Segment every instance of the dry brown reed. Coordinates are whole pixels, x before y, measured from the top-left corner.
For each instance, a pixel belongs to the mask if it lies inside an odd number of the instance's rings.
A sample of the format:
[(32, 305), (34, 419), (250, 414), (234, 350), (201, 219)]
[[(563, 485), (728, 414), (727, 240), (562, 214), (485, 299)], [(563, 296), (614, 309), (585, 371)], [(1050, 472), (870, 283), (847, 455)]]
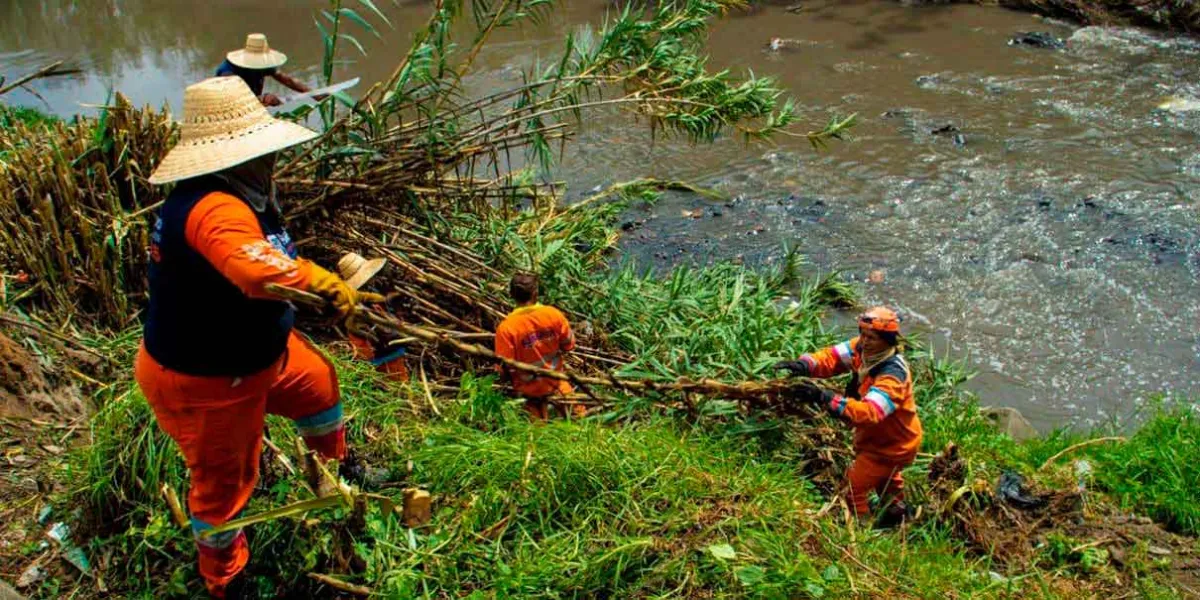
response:
[(146, 177), (169, 145), (176, 129), (166, 112), (135, 108), (120, 93), (111, 106), (104, 109), (99, 118), (31, 125), (19, 123), (0, 131), (0, 249), (0, 265), (7, 274), (25, 274), (37, 304), (65, 319), (77, 316), (96, 326), (117, 328), (129, 325), (145, 293), (146, 254), (154, 208), (162, 198), (161, 189), (148, 185)]

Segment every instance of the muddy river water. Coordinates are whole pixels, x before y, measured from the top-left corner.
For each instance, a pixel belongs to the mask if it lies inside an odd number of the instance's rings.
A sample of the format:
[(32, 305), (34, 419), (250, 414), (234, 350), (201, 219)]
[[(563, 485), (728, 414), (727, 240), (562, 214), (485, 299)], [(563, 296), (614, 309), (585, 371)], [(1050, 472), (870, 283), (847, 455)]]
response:
[[(999, 9), (964, 6), (909, 8), (878, 0), (810, 1), (796, 13), (775, 5), (717, 23), (709, 44), (714, 66), (772, 74), (803, 105), (804, 127), (817, 127), (834, 114), (860, 114), (853, 140), (817, 155), (801, 140), (747, 147), (730, 138), (708, 148), (657, 139), (615, 114), (590, 119), (555, 173), (579, 196), (596, 186), (646, 175), (690, 180), (722, 188), (733, 200), (715, 203), (688, 196), (669, 196), (653, 208), (631, 210), (627, 254), (654, 266), (742, 257), (748, 264), (777, 261), (785, 244), (798, 248), (811, 265), (863, 282), (868, 300), (896, 305), (945, 350), (968, 361), (979, 374), (970, 384), (988, 404), (1016, 406), (1041, 428), (1129, 419), (1149, 392), (1165, 391), (1193, 398), (1200, 395), (1200, 144), (1200, 111), (1157, 110), (1163, 97), (1200, 98), (1200, 43), (1125, 29), (1078, 28)], [(325, 2), (310, 0), (30, 0), (0, 4), (0, 74), (13, 76), (57, 58), (84, 70), (80, 76), (39, 82), (7, 100), (64, 114), (86, 112), (116, 88), (140, 103), (178, 105), (183, 85), (205, 76), (252, 30), (266, 32), (274, 46), (290, 54), (289, 72), (316, 81), (320, 48), (312, 16)], [(505, 32), (489, 47), (469, 81), (482, 89), (519, 81), (519, 69), (554, 57), (565, 31), (603, 20), (608, 3), (572, 2), (539, 28)], [(386, 77), (407, 47), (410, 32), (427, 18), (428, 2), (403, 2), (384, 8), (395, 26), (378, 40), (362, 35), (368, 55), (339, 66), (339, 76)], [(1017, 31), (1047, 31), (1069, 43), (1059, 51), (1007, 45)], [(778, 53), (765, 49), (773, 37), (789, 40)]]

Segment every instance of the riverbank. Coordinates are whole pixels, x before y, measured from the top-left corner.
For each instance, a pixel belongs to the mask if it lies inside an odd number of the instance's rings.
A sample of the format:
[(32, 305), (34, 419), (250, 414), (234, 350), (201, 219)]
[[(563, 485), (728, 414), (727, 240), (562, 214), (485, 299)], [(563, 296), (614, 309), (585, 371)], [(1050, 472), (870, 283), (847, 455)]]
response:
[(1069, 21), (1083, 25), (1109, 26), (1116, 25), (1129, 25), (1192, 34), (1200, 33), (1200, 6), (1188, 0), (898, 0), (903, 4), (917, 6), (961, 3), (1001, 7)]
[(979, 0), (979, 4), (994, 5), (1031, 12), (1054, 18), (1066, 19), (1086, 25), (1132, 25), (1192, 34), (1200, 32), (1200, 6), (1187, 0)]
[[(588, 420), (536, 426), (493, 384), (490, 365), (434, 347), (411, 347), (411, 382), (388, 381), (354, 358), (338, 334), (310, 321), (305, 331), (320, 336), (339, 373), (349, 421), (349, 443), (376, 471), (364, 513), (340, 504), (254, 525), (251, 572), (260, 597), (336, 597), (333, 584), (381, 597), (533, 596), (923, 597), (956, 594), (998, 598), (1108, 596), (1134, 591), (1146, 598), (1175, 598), (1192, 593), (1200, 574), (1192, 484), (1200, 475), (1200, 425), (1193, 410), (1165, 404), (1132, 431), (1063, 432), (1019, 443), (998, 433), (961, 386), (969, 375), (960, 364), (917, 348), (910, 350), (926, 437), (917, 463), (905, 472), (916, 516), (898, 531), (876, 531), (851, 519), (839, 499), (841, 478), (851, 458), (848, 430), (833, 418), (798, 407), (757, 407), (715, 397), (617, 394), (594, 408)], [(0, 491), (0, 576), (33, 597), (198, 597), (189, 528), (176, 522), (168, 497), (187, 493), (187, 473), (171, 441), (158, 428), (129, 371), (140, 333), (75, 336), (71, 327), (52, 327), (50, 313), (35, 310), (29, 317), (10, 313), (4, 367), (20, 398), (74, 399), (7, 413), (0, 426), (8, 447)], [(835, 342), (849, 333), (824, 328), (830, 310), (855, 304), (860, 290), (836, 277), (816, 277), (795, 258), (767, 271), (726, 263), (647, 276), (634, 265), (605, 269), (623, 209), (657, 200), (657, 186), (638, 186), (548, 219), (529, 210), (502, 216), (445, 215), (456, 225), (437, 233), (410, 224), (408, 234), (426, 235), (459, 264), (495, 270), (477, 280), (483, 289), (517, 269), (514, 248), (532, 249), (546, 284), (545, 299), (571, 313), (586, 351), (626, 357), (622, 373), (650, 377), (767, 379), (773, 362)], [(313, 498), (294, 469), (296, 439), (289, 423), (272, 418), (262, 482), (245, 514), (253, 515)], [(432, 521), (410, 530), (396, 510), (409, 487), (433, 493)], [(414, 289), (402, 259), (379, 275), (385, 286)], [(1015, 500), (997, 485), (1006, 471), (1026, 478), (1025, 500)], [(59, 522), (70, 527), (66, 544), (44, 538)], [(10, 298), (21, 298), (29, 283), (7, 279)], [(937, 457), (953, 442), (958, 460)], [(87, 558), (85, 576), (69, 559)]]
[[(530, 425), (520, 408), (476, 372), (453, 380), (415, 375), (411, 384), (385, 380), (335, 341), (325, 345), (339, 372), (349, 420), (349, 443), (373, 467), (387, 471), (369, 485), (378, 499), (356, 518), (349, 506), (318, 510), (253, 526), (251, 573), (261, 596), (333, 597), (335, 591), (307, 574), (327, 575), (381, 597), (452, 596), (721, 596), (748, 597), (937, 596), (1077, 598), (1135, 592), (1146, 598), (1175, 598), (1194, 593), (1200, 573), (1199, 521), (1192, 485), (1200, 475), (1200, 423), (1193, 410), (1163, 407), (1132, 432), (1061, 433), (1019, 443), (998, 433), (959, 386), (966, 376), (953, 362), (910, 350), (926, 433), (921, 457), (905, 474), (917, 517), (899, 530), (879, 531), (851, 521), (836, 497), (840, 477), (850, 458), (846, 428), (829, 417), (754, 411), (712, 398), (690, 408), (651, 397), (625, 397), (582, 421)], [(186, 471), (170, 440), (161, 433), (129, 374), (138, 336), (135, 330), (119, 337), (91, 338), (82, 344), (114, 359), (115, 369), (93, 379), (90, 416), (41, 414), (37, 420), (4, 419), (3, 438), (23, 440), (8, 451), (3, 480), (18, 483), (1, 493), (0, 578), (14, 583), (35, 565), (46, 575), (23, 590), (33, 597), (196, 597), (196, 576), (189, 530), (175, 523), (163, 490), (186, 491)], [(747, 358), (756, 366), (841, 337), (821, 329), (817, 315), (846, 298), (812, 283), (789, 295), (778, 272), (758, 274), (734, 265), (652, 279), (597, 272), (589, 281), (599, 298), (641, 299), (634, 312), (585, 312), (594, 327), (621, 333), (622, 344), (640, 344), (651, 360), (668, 359), (686, 336), (688, 359), (705, 362), (696, 372), (715, 375), (747, 354), (743, 339), (761, 346)], [(252, 515), (312, 497), (288, 464), (296, 464), (292, 427), (272, 417), (268, 452), (262, 482), (245, 514)], [(410, 530), (392, 510), (408, 487), (426, 488), (434, 498), (432, 522)], [(40, 544), (46, 529), (64, 520), (90, 564), (87, 578), (64, 559), (65, 546)], [(1031, 509), (1004, 499), (995, 483), (1009, 471), (1025, 476), (1030, 494), (1048, 505)], [(587, 309), (580, 295), (552, 286), (547, 299), (572, 311)], [(956, 443), (960, 460), (950, 475), (936, 454)], [(56, 371), (97, 372), (47, 355)], [(635, 316), (643, 310), (674, 324), (664, 330)], [(52, 352), (44, 337), (6, 331)], [(412, 369), (436, 369), (430, 357), (409, 363)], [(780, 300), (803, 307), (774, 315)], [(719, 293), (745, 281), (745, 294)]]

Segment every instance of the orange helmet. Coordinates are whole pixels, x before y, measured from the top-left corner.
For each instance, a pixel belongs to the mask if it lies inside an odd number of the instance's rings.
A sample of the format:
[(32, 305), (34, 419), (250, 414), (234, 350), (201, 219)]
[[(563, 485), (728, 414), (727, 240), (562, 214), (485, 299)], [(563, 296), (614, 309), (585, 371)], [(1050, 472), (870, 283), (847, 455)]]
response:
[(899, 333), (899, 325), (900, 319), (896, 312), (886, 307), (878, 306), (869, 309), (861, 315), (858, 320), (860, 328), (889, 333)]

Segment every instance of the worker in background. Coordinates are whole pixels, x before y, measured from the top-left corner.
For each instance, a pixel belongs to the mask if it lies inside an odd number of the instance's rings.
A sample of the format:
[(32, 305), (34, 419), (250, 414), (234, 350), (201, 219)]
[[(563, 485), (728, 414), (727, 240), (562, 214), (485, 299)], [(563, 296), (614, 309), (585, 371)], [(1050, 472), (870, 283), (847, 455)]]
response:
[(358, 293), (333, 273), (299, 257), (283, 223), (272, 179), (277, 152), (315, 138), (318, 134), (293, 123), (273, 119), (241, 78), (224, 77), (206, 80), (186, 88), (180, 138), (149, 178), (154, 185), (178, 182), (159, 210), (151, 240), (149, 280), (150, 301), (134, 374), (161, 427), (177, 444), (191, 473), (188, 503), (199, 556), (199, 570), (212, 597), (237, 598), (246, 582), (239, 576), (250, 557), (246, 537), (240, 529), (207, 536), (204, 532), (239, 516), (256, 484), (266, 413), (291, 418), (311, 451), (304, 467), (311, 486), (321, 494), (338, 484), (320, 474), (337, 466), (317, 463), (340, 460), (347, 451), (337, 376), (329, 361), (293, 331), (294, 308), (267, 292), (268, 283), (297, 288), (325, 298), (340, 318), (348, 318), (361, 301), (382, 301), (382, 297)]
[[(509, 285), (510, 294), (517, 306), (497, 327), (495, 338), (495, 352), (498, 356), (552, 370), (563, 371), (565, 354), (575, 348), (575, 338), (568, 321), (559, 309), (538, 303), (539, 283), (536, 275), (524, 273), (513, 276)], [(587, 410), (580, 404), (565, 405), (553, 399), (570, 394), (574, 390), (569, 382), (514, 369), (500, 365), (501, 375), (510, 379), (515, 393), (525, 399), (524, 408), (534, 420), (549, 420), (551, 409), (563, 416), (583, 417)]]
[(803, 355), (797, 360), (777, 363), (776, 368), (788, 370), (794, 376), (828, 378), (848, 372), (853, 373), (844, 395), (812, 386), (804, 392), (803, 399), (823, 404), (833, 413), (849, 422), (855, 430), (854, 441), (855, 459), (848, 473), (849, 500), (855, 513), (861, 517), (871, 513), (867, 495), (873, 491), (878, 495), (885, 510), (880, 524), (893, 524), (905, 516), (903, 469), (912, 463), (920, 446), (923, 434), (914, 399), (912, 376), (899, 344), (899, 318), (895, 312), (885, 307), (875, 307), (862, 314), (858, 319), (859, 336), (818, 352)]
[(245, 47), (228, 53), (226, 58), (216, 70), (216, 77), (234, 76), (241, 77), (265, 106), (282, 106), (282, 100), (273, 94), (264, 93), (265, 78), (270, 77), (295, 92), (306, 93), (311, 89), (299, 81), (277, 70), (287, 62), (287, 55), (270, 48), (266, 36), (260, 33), (248, 34)]
[[(410, 378), (405, 359), (407, 349), (402, 345), (395, 342), (399, 338), (393, 333), (376, 330), (374, 341), (352, 333), (348, 336), (357, 358), (369, 361), (380, 372), (397, 381), (406, 382)], [(352, 289), (359, 290), (386, 266), (386, 258), (367, 259), (356, 253), (347, 253), (338, 261), (338, 272)]]

